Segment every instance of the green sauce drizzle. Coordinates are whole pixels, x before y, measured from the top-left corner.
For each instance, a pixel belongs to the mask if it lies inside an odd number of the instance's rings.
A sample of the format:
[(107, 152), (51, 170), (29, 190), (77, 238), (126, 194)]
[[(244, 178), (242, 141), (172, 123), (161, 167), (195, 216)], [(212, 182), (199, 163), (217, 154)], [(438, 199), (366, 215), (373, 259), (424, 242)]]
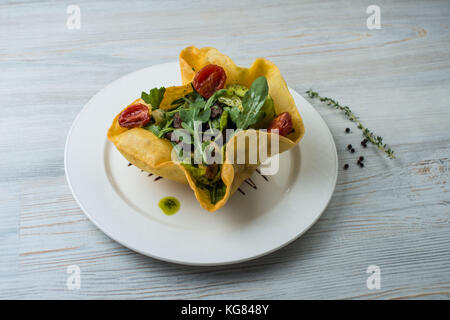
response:
[(171, 196), (163, 198), (159, 201), (158, 205), (166, 215), (172, 215), (176, 213), (179, 209), (180, 208), (180, 204), (179, 200), (174, 197), (169, 197)]

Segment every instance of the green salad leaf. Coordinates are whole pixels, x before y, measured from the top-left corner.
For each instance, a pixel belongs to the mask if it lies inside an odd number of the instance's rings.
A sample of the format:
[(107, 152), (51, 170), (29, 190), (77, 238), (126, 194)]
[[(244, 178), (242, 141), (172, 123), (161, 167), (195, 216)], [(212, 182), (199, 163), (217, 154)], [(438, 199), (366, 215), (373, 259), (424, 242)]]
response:
[(158, 109), (163, 98), (165, 91), (165, 87), (160, 87), (162, 88), (154, 88), (150, 90), (149, 94), (148, 95), (145, 91), (141, 93), (141, 97), (147, 104), (151, 104), (152, 108), (152, 110)]
[(179, 114), (181, 119), (189, 128), (193, 129), (196, 121), (203, 123), (208, 121), (211, 113), (211, 108), (205, 109), (205, 101), (200, 95), (193, 101), (186, 99), (186, 102), (188, 102), (188, 108), (184, 108), (179, 110)]
[(256, 129), (265, 129), (269, 126), (271, 122), (275, 117), (276, 116), (273, 99), (269, 95), (266, 100), (261, 109), (261, 116), (258, 121), (254, 124), (250, 126), (251, 128)]
[(159, 124), (151, 124), (143, 128), (150, 131), (154, 134), (159, 138), (163, 137), (166, 133), (173, 131), (174, 129), (171, 125), (173, 121), (173, 119), (171, 119), (168, 121), (163, 125), (162, 123), (158, 125)]
[(263, 115), (261, 109), (265, 102), (267, 98), (269, 89), (266, 78), (262, 76), (254, 80), (251, 86), (242, 99), (242, 110), (235, 106), (231, 108), (230, 115), (231, 119), (236, 125), (238, 129), (246, 130), (250, 126), (256, 123)]
[(227, 89), (219, 89), (221, 90), (217, 90), (207, 101), (204, 107), (205, 109), (209, 108), (208, 109), (212, 107), (214, 103), (220, 96), (225, 94), (227, 91)]
[(162, 129), (161, 128), (159, 125), (155, 124), (150, 124), (150, 125), (143, 127), (143, 128), (152, 132), (152, 133), (158, 137), (159, 137), (160, 134)]
[(181, 125), (185, 130), (189, 131), (192, 136), (193, 134), (194, 150), (194, 156), (197, 162), (203, 159), (202, 150), (203, 152), (202, 144), (199, 138), (200, 136), (201, 124), (206, 122), (210, 119), (211, 109), (209, 108), (205, 109), (205, 101), (199, 94), (194, 101), (187, 99), (185, 100), (188, 104), (188, 108), (184, 108), (180, 109), (179, 114), (182, 121)]

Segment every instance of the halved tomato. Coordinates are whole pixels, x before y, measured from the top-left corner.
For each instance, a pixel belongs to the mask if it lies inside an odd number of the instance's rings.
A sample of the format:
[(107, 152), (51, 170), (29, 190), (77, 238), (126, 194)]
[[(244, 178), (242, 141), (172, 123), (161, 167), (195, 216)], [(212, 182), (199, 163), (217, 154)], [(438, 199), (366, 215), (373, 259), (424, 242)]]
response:
[(225, 85), (226, 79), (226, 75), (225, 70), (221, 67), (217, 65), (210, 64), (202, 68), (195, 76), (192, 83), (195, 90), (202, 96), (207, 99), (213, 95), (215, 91), (222, 89)]
[(118, 121), (120, 126), (129, 129), (137, 127), (145, 126), (150, 120), (149, 110), (147, 106), (141, 103), (137, 103), (130, 106), (125, 109), (119, 116)]

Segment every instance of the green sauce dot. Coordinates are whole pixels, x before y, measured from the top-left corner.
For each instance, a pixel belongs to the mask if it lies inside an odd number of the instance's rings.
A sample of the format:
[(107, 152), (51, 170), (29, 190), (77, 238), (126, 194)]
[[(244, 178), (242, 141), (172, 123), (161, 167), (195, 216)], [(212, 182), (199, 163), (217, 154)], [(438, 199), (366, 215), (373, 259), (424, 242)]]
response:
[(174, 197), (165, 197), (159, 201), (158, 205), (161, 209), (166, 215), (172, 215), (176, 213), (179, 210), (180, 206), (180, 202)]

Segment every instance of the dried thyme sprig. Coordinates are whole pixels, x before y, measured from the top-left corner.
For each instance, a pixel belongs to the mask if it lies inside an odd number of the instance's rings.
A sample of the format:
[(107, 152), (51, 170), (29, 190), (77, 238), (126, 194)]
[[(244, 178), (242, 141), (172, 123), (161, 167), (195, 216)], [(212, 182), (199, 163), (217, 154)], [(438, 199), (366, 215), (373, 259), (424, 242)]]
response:
[(349, 120), (356, 123), (358, 128), (362, 130), (363, 136), (365, 136), (367, 140), (378, 147), (379, 149), (387, 154), (389, 158), (394, 159), (394, 151), (385, 144), (383, 144), (383, 139), (381, 136), (377, 136), (362, 124), (357, 116), (355, 116), (348, 106), (342, 106), (336, 101), (330, 98), (325, 97), (321, 97), (318, 93), (311, 89), (306, 92), (310, 98), (319, 98), (321, 102), (323, 102), (330, 106), (335, 108), (335, 109), (343, 111)]

